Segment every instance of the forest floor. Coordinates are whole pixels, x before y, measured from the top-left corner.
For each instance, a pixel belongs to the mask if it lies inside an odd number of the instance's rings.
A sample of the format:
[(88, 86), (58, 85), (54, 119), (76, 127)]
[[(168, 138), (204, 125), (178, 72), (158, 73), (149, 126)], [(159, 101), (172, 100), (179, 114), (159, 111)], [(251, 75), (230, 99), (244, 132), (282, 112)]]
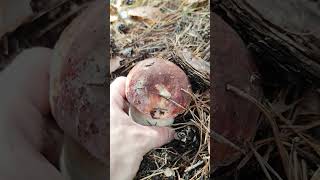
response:
[(163, 1), (157, 0), (150, 1), (144, 0), (139, 1), (127, 1), (123, 3), (112, 1), (110, 21), (110, 25), (111, 47), (110, 51), (111, 57), (111, 79), (120, 76), (126, 76), (132, 67), (138, 62), (147, 58), (156, 57), (172, 61), (185, 71), (191, 81), (193, 93), (189, 94), (192, 98), (192, 102), (188, 110), (183, 114), (177, 117), (173, 125), (177, 133), (175, 139), (170, 143), (160, 148), (155, 149), (145, 155), (136, 178), (137, 179), (175, 179), (179, 180), (198, 179), (208, 179), (210, 164), (209, 145), (210, 133), (210, 95), (209, 91), (210, 83), (210, 65), (209, 61), (210, 55), (210, 14), (208, 1), (182, 1), (178, 0), (172, 1), (167, 0)]

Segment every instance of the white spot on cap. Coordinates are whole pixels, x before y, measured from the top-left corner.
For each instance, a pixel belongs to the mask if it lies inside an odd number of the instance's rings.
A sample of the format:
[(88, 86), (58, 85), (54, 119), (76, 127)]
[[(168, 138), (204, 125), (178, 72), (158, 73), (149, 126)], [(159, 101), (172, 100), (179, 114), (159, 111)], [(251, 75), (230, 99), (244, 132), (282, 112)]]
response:
[(171, 93), (167, 90), (165, 86), (160, 84), (156, 84), (155, 86), (158, 91), (159, 91), (159, 95), (168, 99), (171, 97)]

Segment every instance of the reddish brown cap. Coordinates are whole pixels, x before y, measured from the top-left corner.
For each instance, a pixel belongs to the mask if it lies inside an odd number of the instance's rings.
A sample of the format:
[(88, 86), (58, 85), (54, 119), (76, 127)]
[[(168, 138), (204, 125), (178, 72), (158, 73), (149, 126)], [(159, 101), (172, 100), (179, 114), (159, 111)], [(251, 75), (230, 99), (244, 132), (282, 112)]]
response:
[(107, 56), (105, 50), (105, 40), (108, 36), (105, 32), (105, 21), (106, 14), (104, 2), (98, 1), (94, 1), (83, 13), (72, 22), (62, 34), (55, 48), (54, 54), (51, 66), (50, 79), (50, 101), (52, 113), (59, 126), (66, 135), (70, 136), (85, 148), (92, 155), (104, 163), (108, 162), (107, 154), (109, 154), (107, 146), (108, 142), (108, 124), (107, 119), (108, 106), (106, 100), (107, 99), (106, 86), (104, 86), (105, 78), (107, 75)]
[(191, 92), (191, 86), (187, 76), (181, 68), (169, 61), (157, 58), (150, 58), (137, 63), (133, 69), (128, 73), (126, 84), (126, 96), (129, 103), (141, 112), (149, 116), (154, 119), (164, 119), (173, 118), (184, 112), (186, 107), (189, 105), (191, 98), (189, 94), (184, 91)]
[[(213, 99), (211, 101), (213, 106), (211, 129), (229, 140), (240, 147), (242, 147), (248, 142), (252, 141), (257, 127), (257, 122), (260, 112), (255, 105), (229, 91), (226, 90), (226, 85), (230, 84), (239, 88), (258, 100), (262, 96), (262, 91), (260, 86), (250, 81), (258, 72), (257, 68), (245, 45), (237, 33), (217, 15), (213, 14), (212, 21), (214, 18), (215, 28), (212, 29), (215, 35), (213, 40), (215, 47), (213, 57), (215, 65), (214, 66), (214, 84), (212, 90)], [(239, 158), (239, 152), (229, 145), (212, 139), (211, 141), (211, 154), (213, 155), (211, 159), (211, 167), (214, 168), (231, 164)]]

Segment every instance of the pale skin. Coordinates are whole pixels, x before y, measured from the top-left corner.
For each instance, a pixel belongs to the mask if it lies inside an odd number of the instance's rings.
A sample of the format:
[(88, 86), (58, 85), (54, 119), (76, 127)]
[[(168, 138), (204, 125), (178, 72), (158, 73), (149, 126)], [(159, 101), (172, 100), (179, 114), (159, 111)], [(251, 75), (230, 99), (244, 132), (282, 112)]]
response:
[(44, 143), (42, 139), (44, 135), (43, 131), (46, 127), (42, 116), (50, 113), (50, 108), (48, 99), (49, 79), (49, 60), (52, 54), (50, 49), (39, 48), (32, 51), (28, 50), (19, 55), (0, 75), (0, 82), (1, 86), (0, 91), (0, 157), (0, 179), (7, 180), (17, 180), (30, 179), (38, 180), (42, 179), (53, 180), (63, 180), (62, 176), (59, 172), (40, 152), (43, 147)]
[(174, 131), (173, 129), (166, 127), (157, 127), (143, 126), (136, 123), (130, 118), (126, 112), (127, 106), (125, 98), (125, 85), (126, 77), (119, 77), (111, 84), (110, 89), (110, 110), (110, 169), (111, 179), (118, 180), (132, 180), (138, 170), (144, 155), (149, 151), (154, 148), (159, 147), (169, 142), (173, 139)]
[[(38, 48), (25, 51), (14, 60), (5, 70), (0, 73), (0, 160), (0, 179), (7, 180), (23, 180), (27, 179), (40, 180), (65, 180), (61, 174), (40, 152), (46, 145), (44, 141), (44, 130), (50, 128), (42, 117), (50, 113), (49, 96), (49, 77), (50, 61), (52, 54), (52, 50), (44, 48)], [(170, 128), (164, 128), (148, 127), (137, 124), (128, 116), (125, 110), (124, 77), (119, 77), (110, 86), (110, 138), (110, 164), (111, 180), (131, 180), (137, 172), (144, 154), (155, 148), (163, 145), (172, 140), (174, 131)]]

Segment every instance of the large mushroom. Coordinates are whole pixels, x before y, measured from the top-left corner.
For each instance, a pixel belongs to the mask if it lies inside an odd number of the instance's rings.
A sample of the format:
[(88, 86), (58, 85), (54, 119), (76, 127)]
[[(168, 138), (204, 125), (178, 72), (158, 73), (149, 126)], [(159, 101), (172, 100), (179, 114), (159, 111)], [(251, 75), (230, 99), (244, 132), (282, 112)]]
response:
[[(215, 45), (213, 57), (214, 61), (214, 86), (212, 90), (213, 98), (212, 102), (213, 106), (213, 120), (211, 124), (211, 129), (217, 134), (222, 136), (230, 141), (240, 147), (244, 147), (245, 144), (253, 140), (257, 127), (257, 122), (260, 112), (258, 108), (253, 104), (227, 90), (227, 85), (229, 84), (235, 86), (249, 94), (253, 97), (259, 99), (262, 95), (262, 90), (257, 81), (253, 81), (258, 74), (258, 70), (250, 54), (238, 34), (225, 22), (218, 16), (213, 13), (212, 22), (213, 20), (216, 28), (213, 28), (214, 38), (211, 40)], [(211, 141), (211, 168), (215, 169), (219, 167), (228, 165), (239, 159), (240, 152), (226, 143), (219, 142), (215, 139)]]
[(187, 76), (181, 68), (169, 61), (158, 58), (151, 58), (138, 62), (129, 73), (127, 77), (126, 86), (126, 95), (127, 99), (130, 104), (129, 111), (129, 115), (137, 122), (142, 125), (161, 126), (169, 126), (174, 122), (174, 118), (185, 111), (191, 100), (190, 95), (187, 93), (191, 92), (191, 86)]
[(64, 131), (66, 138), (63, 148), (61, 167), (65, 174), (73, 179), (107, 179), (107, 167), (109, 150), (107, 146), (109, 138), (107, 137), (108, 130), (107, 118), (108, 106), (106, 102), (107, 96), (107, 87), (105, 83), (107, 75), (107, 55), (106, 47), (107, 43), (106, 6), (106, 1), (97, 1), (94, 2), (73, 21), (62, 34), (56, 45), (52, 62), (50, 76), (50, 102), (53, 116), (62, 130)]

